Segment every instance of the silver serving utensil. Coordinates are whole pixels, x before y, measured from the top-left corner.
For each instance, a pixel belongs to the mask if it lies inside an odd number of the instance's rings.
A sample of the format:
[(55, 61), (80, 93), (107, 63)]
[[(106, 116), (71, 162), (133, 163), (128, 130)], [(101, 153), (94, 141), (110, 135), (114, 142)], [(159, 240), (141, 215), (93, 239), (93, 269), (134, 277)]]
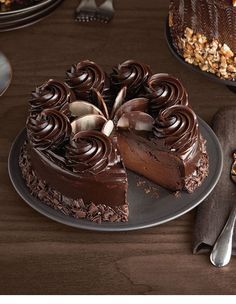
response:
[(12, 76), (12, 70), (9, 62), (5, 56), (0, 52), (0, 96), (4, 94), (4, 93), (7, 89), (9, 86), (11, 82)]
[[(217, 240), (213, 248), (212, 252), (210, 256), (210, 260), (213, 265), (217, 267), (221, 267), (225, 266), (230, 262), (232, 251), (232, 245), (233, 235), (236, 218), (236, 203), (231, 211), (228, 219), (225, 226), (222, 231)], [(236, 151), (233, 155), (234, 159), (234, 161), (232, 165), (230, 175), (231, 173), (231, 178), (234, 183), (236, 183)]]

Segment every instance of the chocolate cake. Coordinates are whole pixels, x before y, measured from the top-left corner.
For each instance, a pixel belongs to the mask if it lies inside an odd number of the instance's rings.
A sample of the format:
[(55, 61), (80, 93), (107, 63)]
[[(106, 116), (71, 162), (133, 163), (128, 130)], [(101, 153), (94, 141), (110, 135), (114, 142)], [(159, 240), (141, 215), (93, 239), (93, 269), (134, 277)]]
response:
[(235, 81), (236, 75), (236, 0), (170, 0), (169, 25), (171, 32), (173, 43), (179, 54), (183, 56), (188, 63), (198, 66), (204, 71), (212, 73), (222, 78)]
[(130, 60), (114, 67), (111, 74), (106, 74), (98, 65), (93, 62), (86, 60), (71, 67), (67, 72), (66, 83), (51, 79), (40, 86), (33, 92), (29, 101), (29, 114), (26, 125), (27, 131), (27, 139), (23, 147), (19, 161), (23, 176), (32, 194), (50, 206), (76, 218), (84, 218), (99, 223), (103, 221), (113, 222), (128, 221), (128, 213), (127, 190), (128, 186), (126, 169), (129, 169), (172, 191), (187, 191), (191, 193), (201, 185), (208, 172), (208, 158), (206, 148), (206, 143), (199, 131), (197, 117), (188, 104), (188, 95), (185, 89), (178, 79), (168, 74), (153, 74), (147, 65)]

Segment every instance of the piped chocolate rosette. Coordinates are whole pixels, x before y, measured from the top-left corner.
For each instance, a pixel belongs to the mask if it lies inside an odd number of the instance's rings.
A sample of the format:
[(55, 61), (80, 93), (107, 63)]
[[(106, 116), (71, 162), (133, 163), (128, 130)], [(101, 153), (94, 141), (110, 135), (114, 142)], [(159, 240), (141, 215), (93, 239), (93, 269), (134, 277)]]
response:
[(91, 89), (95, 89), (102, 94), (104, 88), (105, 80), (105, 74), (101, 68), (95, 63), (88, 60), (86, 60), (73, 65), (72, 65), (70, 69), (66, 72), (67, 76), (66, 81), (70, 88), (74, 91), (77, 98), (84, 100), (90, 100)]
[(147, 82), (147, 89), (149, 101), (149, 111), (151, 115), (155, 118), (159, 113), (163, 109), (168, 108), (174, 105), (181, 105), (188, 106), (188, 95), (185, 89), (179, 80), (171, 75), (163, 73), (158, 73), (160, 74), (155, 74), (151, 76)]
[(180, 105), (175, 105), (160, 111), (160, 112), (155, 121), (153, 132), (155, 136), (162, 144), (164, 149), (174, 153), (178, 153), (185, 160), (195, 153), (199, 143), (199, 132), (197, 118), (195, 114), (189, 107)]
[(132, 98), (142, 94), (145, 90), (144, 89), (148, 80), (152, 73), (148, 65), (134, 61), (135, 60), (129, 60), (124, 62), (113, 68), (113, 71), (110, 76), (113, 87), (116, 91), (117, 92), (124, 87), (127, 87), (127, 98)]
[(36, 116), (29, 116), (27, 123), (27, 128), (28, 136), (34, 148), (42, 151), (47, 150), (54, 150), (59, 148), (66, 143), (71, 135), (71, 125), (69, 120), (66, 115), (56, 110), (52, 109), (46, 109)]
[(116, 155), (113, 143), (111, 139), (106, 135), (102, 132), (97, 131), (93, 130), (88, 130), (86, 131), (81, 131), (75, 134), (67, 147), (66, 152), (67, 165), (72, 168), (72, 171), (85, 176), (93, 174), (94, 175), (98, 174), (105, 170), (109, 165), (113, 165), (116, 159)]
[(51, 79), (46, 82), (37, 88), (32, 92), (30, 102), (29, 100), (30, 110), (31, 114), (38, 114), (46, 109), (54, 109), (59, 111), (67, 115), (69, 115), (68, 104), (76, 99), (74, 94), (65, 83), (55, 80)]

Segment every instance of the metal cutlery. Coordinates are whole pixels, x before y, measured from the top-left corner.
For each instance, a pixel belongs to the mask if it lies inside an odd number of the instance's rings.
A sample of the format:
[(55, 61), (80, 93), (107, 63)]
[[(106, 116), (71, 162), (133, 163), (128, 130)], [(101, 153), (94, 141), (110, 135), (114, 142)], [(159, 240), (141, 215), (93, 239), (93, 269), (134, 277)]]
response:
[(107, 0), (102, 4), (100, 5), (97, 11), (96, 18), (98, 21), (102, 22), (107, 23), (113, 18), (114, 14), (113, 0)]
[[(236, 218), (236, 203), (230, 213), (229, 217), (226, 224), (216, 242), (213, 248), (212, 252), (210, 256), (210, 260), (213, 265), (217, 267), (222, 267), (227, 265), (230, 261), (232, 253), (232, 245), (234, 229)], [(231, 173), (231, 178), (234, 183), (236, 183), (236, 153), (233, 154), (234, 160), (234, 161), (232, 165), (230, 175)]]
[(107, 0), (98, 7), (97, 6), (95, 0), (82, 0), (78, 6), (75, 11), (75, 17), (76, 21), (83, 22), (97, 21), (105, 23), (107, 23), (113, 18), (115, 10), (114, 9), (113, 4), (113, 0)]
[(95, 0), (82, 0), (78, 6), (75, 11), (75, 17), (76, 21), (83, 22), (88, 22), (96, 20), (96, 18), (97, 6)]

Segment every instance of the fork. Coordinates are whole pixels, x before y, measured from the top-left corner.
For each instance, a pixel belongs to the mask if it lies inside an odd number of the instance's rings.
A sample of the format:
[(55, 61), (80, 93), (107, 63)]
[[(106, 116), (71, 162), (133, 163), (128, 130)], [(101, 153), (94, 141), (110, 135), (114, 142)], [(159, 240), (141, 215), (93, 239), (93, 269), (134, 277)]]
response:
[(102, 4), (101, 4), (97, 10), (96, 19), (101, 22), (108, 23), (113, 17), (115, 11), (114, 10), (113, 4), (113, 0), (107, 0)]
[(87, 22), (96, 20), (97, 5), (96, 4), (95, 0), (82, 0), (78, 6), (75, 11), (75, 19), (80, 22)]

